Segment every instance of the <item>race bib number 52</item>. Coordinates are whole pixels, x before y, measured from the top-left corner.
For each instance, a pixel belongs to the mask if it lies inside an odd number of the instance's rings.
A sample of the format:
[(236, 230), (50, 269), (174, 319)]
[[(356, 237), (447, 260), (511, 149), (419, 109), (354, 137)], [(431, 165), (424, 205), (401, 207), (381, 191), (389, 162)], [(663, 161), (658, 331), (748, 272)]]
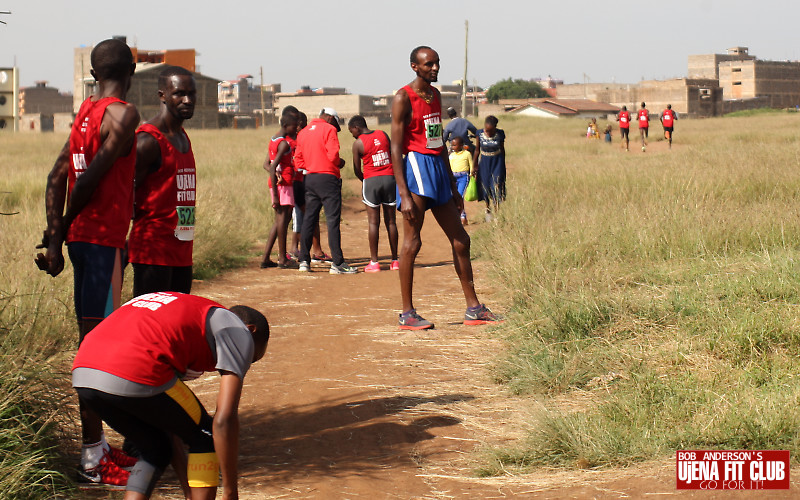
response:
[(443, 146), (443, 138), (442, 140), (443, 130), (440, 117), (436, 116), (424, 120), (425, 129), (427, 142), (426, 147), (429, 149), (435, 149)]
[(194, 236), (195, 216), (195, 206), (178, 206), (176, 207), (178, 218), (178, 222), (175, 231), (175, 237), (182, 241), (192, 241)]

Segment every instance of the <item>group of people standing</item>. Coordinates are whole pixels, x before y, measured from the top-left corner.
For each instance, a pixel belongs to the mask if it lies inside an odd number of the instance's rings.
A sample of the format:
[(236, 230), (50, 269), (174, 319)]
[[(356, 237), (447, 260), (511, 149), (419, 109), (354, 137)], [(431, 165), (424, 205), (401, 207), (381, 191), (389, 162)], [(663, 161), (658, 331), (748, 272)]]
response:
[[(79, 348), (72, 367), (72, 384), (79, 397), (82, 438), (80, 477), (87, 482), (126, 486), (126, 499), (148, 499), (166, 467), (172, 464), (187, 498), (214, 498), (221, 475), (225, 498), (236, 498), (238, 485), (238, 406), (245, 374), (266, 352), (270, 327), (265, 315), (247, 306), (226, 306), (191, 294), (196, 191), (195, 158), (183, 122), (193, 117), (197, 94), (193, 73), (177, 66), (165, 66), (158, 79), (159, 113), (141, 125), (137, 108), (125, 100), (136, 65), (129, 46), (115, 38), (99, 43), (91, 53), (92, 72), (98, 91), (83, 102), (66, 143), (48, 176), (45, 200), (47, 226), (34, 261), (39, 269), (54, 277), (64, 269), (63, 246), (66, 242), (74, 273), (74, 302), (79, 329)], [(442, 138), (441, 94), (430, 84), (438, 80), (439, 56), (431, 47), (417, 47), (409, 59), (416, 78), (398, 92), (393, 101), (391, 139), (383, 132), (369, 130), (363, 117), (353, 117), (347, 126), (354, 137), (354, 169), (364, 182), (363, 199), (369, 208), (371, 265), (377, 265), (378, 209), (383, 206), (393, 254), (391, 268), (399, 271), (402, 306), (398, 328), (417, 331), (435, 326), (417, 313), (413, 303), (413, 275), (425, 213), (430, 210), (448, 238), (467, 305), (463, 323), (470, 326), (503, 321), (478, 300), (474, 287), (469, 236), (458, 221), (464, 207)], [(327, 107), (305, 127), (305, 117), (295, 109), (284, 110), (278, 132), (269, 143), (269, 188), (276, 217), (264, 261), (277, 239), (281, 253), (277, 265), (287, 266), (286, 237), (292, 208), (299, 231), (299, 271), (309, 271), (310, 260), (327, 257), (318, 245), (319, 212), (325, 207), (332, 274), (353, 274), (357, 270), (344, 261), (340, 243), (341, 185), (338, 134), (340, 127), (337, 112)], [(184, 382), (213, 370), (221, 374), (216, 409), (212, 418)], [(482, 152), (502, 151), (502, 136), (494, 121), (479, 134)], [(128, 261), (133, 264), (133, 299), (120, 307), (123, 270)], [(104, 437), (102, 421), (126, 437), (124, 449), (111, 447)], [(489, 193), (504, 196), (505, 164), (493, 172)], [(403, 214), (403, 243), (399, 251), (394, 206)]]
[[(636, 117), (638, 124), (640, 135), (642, 152), (646, 152), (647, 142), (649, 135), (649, 130), (650, 114), (645, 102), (642, 102)], [(672, 110), (671, 104), (668, 104), (665, 110), (662, 111), (659, 117), (664, 131), (664, 136), (668, 141), (670, 150), (672, 143), (672, 136), (674, 129), (674, 123), (678, 118), (677, 113)], [(619, 123), (622, 145), (626, 151), (629, 151), (629, 136), (631, 121), (631, 113), (627, 110), (627, 106), (623, 105), (621, 111), (616, 115), (616, 119)]]

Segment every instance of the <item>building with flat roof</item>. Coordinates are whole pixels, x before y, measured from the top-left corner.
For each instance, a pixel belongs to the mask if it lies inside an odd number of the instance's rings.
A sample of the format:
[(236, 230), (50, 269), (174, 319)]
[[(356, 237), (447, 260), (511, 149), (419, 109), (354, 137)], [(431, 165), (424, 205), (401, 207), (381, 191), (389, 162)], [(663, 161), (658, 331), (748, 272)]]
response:
[(64, 94), (54, 87), (49, 87), (47, 81), (36, 81), (35, 86), (19, 88), (19, 107), (20, 115), (29, 114), (33, 114), (52, 115), (56, 113), (68, 112), (72, 111), (73, 100), (71, 94)]

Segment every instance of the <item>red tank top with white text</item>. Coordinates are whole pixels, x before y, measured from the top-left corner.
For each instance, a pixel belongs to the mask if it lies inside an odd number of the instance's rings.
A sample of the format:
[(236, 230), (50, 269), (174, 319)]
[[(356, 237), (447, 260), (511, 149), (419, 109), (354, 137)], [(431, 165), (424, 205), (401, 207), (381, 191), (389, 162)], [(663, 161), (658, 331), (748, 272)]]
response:
[[(80, 211), (73, 221), (68, 231), (67, 242), (84, 242), (117, 248), (124, 248), (133, 208), (133, 185), (136, 156), (135, 138), (131, 149), (126, 155), (118, 158), (100, 181), (86, 206)], [(69, 139), (70, 167), (68, 174), (68, 195), (71, 195), (76, 179), (86, 171), (102, 144), (100, 129), (106, 109), (110, 104), (126, 102), (112, 96), (95, 101), (89, 98), (83, 102), (73, 124)]]
[(385, 132), (378, 130), (365, 134), (361, 134), (359, 137), (364, 147), (364, 155), (362, 156), (363, 170), (364, 179), (372, 177), (393, 175), (393, 169), (391, 160), (390, 145), (389, 139)]
[(172, 292), (159, 292), (142, 295), (133, 299), (115, 311), (88, 334), (81, 343), (72, 368), (90, 368), (114, 375), (133, 382), (155, 387), (165, 384), (179, 374), (184, 374), (189, 369), (202, 372), (213, 371), (216, 365), (215, 357), (206, 338), (206, 319), (210, 310), (221, 305), (206, 298)]
[(438, 155), (444, 147), (443, 138), (443, 129), (441, 119), (441, 98), (438, 89), (431, 87), (432, 96), (431, 103), (427, 102), (408, 85), (403, 87), (409, 98), (412, 112), (409, 124), (405, 128), (403, 152), (415, 151), (425, 154)]
[(134, 219), (129, 238), (129, 262), (140, 264), (172, 266), (192, 266), (192, 258), (195, 218), (196, 190), (196, 165), (190, 142), (186, 153), (179, 152), (164, 134), (154, 125), (145, 122), (138, 130), (139, 134), (147, 133), (157, 140), (160, 148), (160, 164), (157, 170), (149, 174), (140, 186), (136, 186)]
[(649, 111), (646, 109), (640, 109), (638, 112), (638, 118), (639, 128), (649, 128)]
[[(279, 185), (291, 185), (295, 178), (295, 171), (293, 161), (294, 148), (292, 142), (287, 138), (282, 136), (275, 138), (271, 138), (268, 149), (270, 162), (273, 162), (278, 153), (278, 149), (281, 143), (285, 141), (289, 146), (289, 151), (281, 157), (279, 164), (281, 171), (277, 176)], [(272, 187), (271, 176), (268, 180), (268, 187)]]
[(630, 113), (627, 111), (621, 111), (619, 114), (619, 124), (620, 128), (629, 128), (630, 124)]
[(662, 116), (662, 123), (664, 127), (673, 127), (674, 123), (674, 113), (671, 109), (667, 109), (663, 111)]

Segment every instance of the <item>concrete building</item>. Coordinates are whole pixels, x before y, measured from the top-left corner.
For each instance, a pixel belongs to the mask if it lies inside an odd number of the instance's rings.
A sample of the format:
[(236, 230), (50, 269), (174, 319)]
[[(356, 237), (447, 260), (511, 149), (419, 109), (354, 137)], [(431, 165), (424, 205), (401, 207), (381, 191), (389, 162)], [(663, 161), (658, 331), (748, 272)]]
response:
[(266, 85), (262, 88), (253, 84), (253, 75), (240, 75), (238, 79), (218, 82), (218, 109), (220, 113), (235, 115), (257, 115), (261, 113), (262, 99), (266, 114), (272, 114), (274, 96), (281, 91), (281, 84)]
[[(180, 66), (192, 72), (197, 84), (197, 102), (193, 118), (184, 123), (185, 128), (219, 128), (217, 94), (218, 79), (205, 76), (196, 71), (195, 57), (196, 53), (194, 49), (164, 50), (143, 50), (133, 47), (131, 51), (137, 64), (127, 99), (136, 106), (143, 122), (157, 114), (160, 104), (157, 96), (159, 72), (167, 65)], [(83, 47), (75, 48), (73, 112), (77, 113), (82, 102), (95, 92), (96, 83), (90, 72), (91, 66), (90, 55), (93, 47)], [(118, 37), (124, 41), (124, 37)]]
[(56, 113), (68, 112), (72, 111), (73, 99), (71, 94), (63, 94), (57, 89), (53, 87), (48, 87), (46, 81), (36, 81), (35, 86), (20, 88), (19, 93), (19, 107), (20, 115), (33, 114), (52, 115)]
[(373, 96), (354, 94), (338, 94), (294, 93), (277, 93), (275, 97), (274, 105), (276, 114), (279, 114), (284, 107), (291, 105), (307, 115), (309, 120), (318, 117), (323, 107), (333, 107), (337, 112), (344, 125), (351, 116), (360, 115), (371, 118), (371, 123), (387, 123), (390, 119), (390, 99), (387, 100), (387, 96)]
[(800, 105), (800, 62), (762, 61), (749, 54), (747, 47), (732, 47), (724, 54), (693, 55), (688, 58), (688, 77), (662, 81), (643, 81), (637, 84), (606, 84), (602, 83), (565, 85), (557, 87), (558, 98), (572, 98), (583, 97), (613, 104), (617, 106), (628, 105), (630, 109), (636, 109), (643, 100), (651, 111), (662, 109), (669, 103), (679, 114), (697, 117), (715, 116), (740, 110), (767, 107), (782, 108)]

